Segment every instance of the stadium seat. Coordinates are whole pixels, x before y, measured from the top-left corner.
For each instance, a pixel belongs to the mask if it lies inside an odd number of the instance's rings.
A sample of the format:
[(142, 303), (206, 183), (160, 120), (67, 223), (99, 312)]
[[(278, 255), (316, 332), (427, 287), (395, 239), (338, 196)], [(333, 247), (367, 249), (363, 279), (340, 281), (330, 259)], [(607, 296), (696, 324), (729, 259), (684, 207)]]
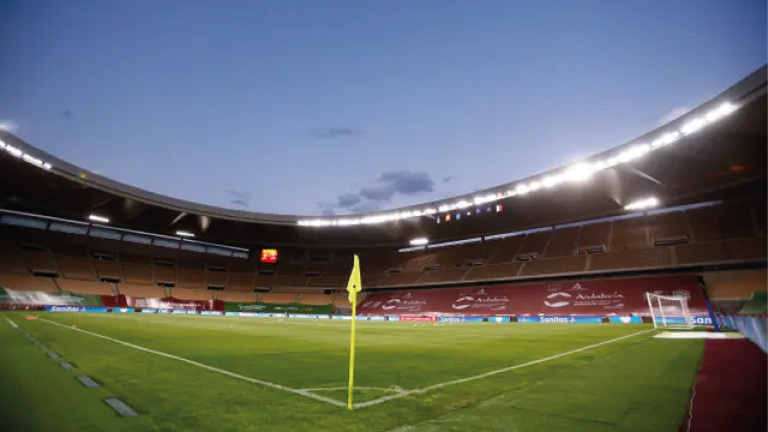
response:
[(584, 225), (581, 227), (578, 244), (578, 248), (587, 248), (601, 246), (608, 247), (608, 240), (611, 229), (611, 222), (597, 222)]
[(541, 231), (529, 234), (524, 237), (522, 244), (518, 250), (517, 255), (530, 254), (536, 254), (539, 256), (543, 255), (551, 237), (552, 231), (547, 230), (545, 231)]
[(263, 303), (281, 304), (286, 304), (293, 303), (297, 302), (298, 294), (294, 293), (262, 293), (260, 299)]
[(129, 265), (127, 264), (122, 266), (122, 272), (126, 283), (133, 284), (149, 284), (154, 285), (154, 279), (152, 267), (148, 265)]
[(271, 274), (256, 274), (253, 279), (253, 288), (272, 288), (275, 278), (275, 276)]
[(198, 300), (203, 301), (212, 300), (214, 291), (205, 289), (193, 289), (175, 287), (171, 289), (171, 296), (179, 299), (188, 300)]
[(430, 270), (426, 271), (421, 279), (419, 279), (419, 284), (445, 283), (461, 281), (469, 269), (465, 267), (461, 267), (457, 268), (452, 268)]
[(253, 291), (253, 274), (230, 273), (228, 276), (227, 284), (226, 288), (229, 290), (246, 291)]
[(551, 258), (570, 256), (574, 255), (576, 251), (580, 227), (577, 226), (576, 226), (553, 230), (549, 244), (543, 256)]
[(670, 250), (668, 247), (660, 247), (656, 248), (643, 250), (633, 250), (620, 252), (596, 254), (591, 256), (591, 263), (590, 270), (595, 271), (600, 271), (624, 269), (637, 269), (668, 266), (672, 265)]
[(157, 266), (153, 266), (154, 279), (155, 283), (175, 284), (177, 280), (177, 275), (175, 267)]
[(588, 256), (582, 255), (576, 256), (547, 259), (538, 259), (524, 262), (520, 271), (520, 276), (534, 276), (552, 274), (577, 273), (585, 271)]
[(476, 281), (509, 278), (516, 277), (522, 266), (522, 263), (508, 263), (506, 264), (494, 264), (471, 267), (468, 272), (464, 277), (464, 281)]
[(690, 230), (688, 225), (686, 213), (678, 211), (651, 215), (647, 216), (647, 222), (650, 240), (650, 244), (653, 245), (660, 241), (666, 241), (676, 239), (680, 239), (686, 242), (690, 239)]
[(20, 251), (11, 249), (0, 251), (0, 273), (8, 273), (28, 275), (30, 272)]
[(499, 242), (494, 252), (489, 259), (488, 264), (498, 264), (514, 262), (517, 258), (518, 252), (522, 244), (525, 237), (521, 235), (506, 237), (500, 240), (493, 240), (493, 242)]
[(335, 295), (315, 294), (301, 294), (299, 301), (300, 303), (308, 305), (328, 305), (333, 303), (335, 299)]
[(124, 279), (120, 265), (116, 263), (111, 261), (99, 260), (94, 259), (92, 262), (95, 268), (98, 278), (106, 278), (117, 279), (122, 281)]
[(118, 289), (121, 294), (131, 297), (142, 298), (161, 298), (166, 297), (166, 293), (164, 289), (157, 286), (149, 285), (142, 285), (126, 283), (118, 284)]
[(766, 244), (764, 238), (754, 238), (750, 239), (731, 240), (724, 243), (725, 247), (726, 255), (730, 260), (738, 261), (749, 260), (766, 260)]
[(62, 277), (71, 279), (94, 280), (96, 279), (96, 273), (93, 265), (89, 259), (83, 259), (59, 257), (56, 261), (58, 265), (59, 270)]
[(61, 290), (75, 293), (95, 295), (113, 295), (112, 287), (110, 284), (94, 281), (62, 279), (58, 279), (57, 282)]
[(30, 275), (26, 275), (5, 273), (0, 273), (0, 286), (16, 290), (39, 291), (49, 292), (60, 291), (52, 278), (38, 277)]
[(52, 256), (43, 252), (24, 252), (23, 254), (26, 265), (31, 271), (45, 271), (58, 273), (58, 269)]
[(678, 246), (675, 248), (677, 257), (677, 262), (679, 265), (692, 264), (717, 263), (726, 261), (728, 259), (726, 253), (723, 242), (715, 241), (717, 242), (700, 243)]
[(756, 291), (763, 291), (768, 290), (768, 282), (765, 269), (759, 270), (742, 270), (732, 271), (710, 272), (704, 273), (703, 276), (708, 295), (713, 301), (732, 300), (746, 300)]
[(249, 303), (256, 302), (258, 297), (256, 293), (250, 292), (244, 292), (227, 290), (223, 290), (218, 293), (218, 299), (226, 302), (230, 302)]
[(627, 250), (648, 249), (648, 233), (645, 218), (644, 216), (636, 216), (631, 218), (621, 219), (613, 221), (609, 251), (616, 252)]
[(320, 277), (314, 277), (309, 280), (308, 287), (317, 287), (336, 288), (340, 288), (345, 287), (349, 277), (342, 276), (332, 277), (318, 276)]
[(303, 275), (284, 275), (278, 274), (275, 278), (272, 286), (279, 287), (298, 288), (306, 286), (309, 278)]
[(424, 273), (420, 271), (411, 271), (409, 272), (404, 272), (392, 273), (390, 274), (380, 282), (379, 286), (395, 286), (412, 285), (416, 284), (418, 280), (422, 277)]
[(176, 286), (178, 287), (196, 289), (206, 289), (205, 272), (202, 270), (191, 270), (180, 268), (177, 271), (177, 275)]

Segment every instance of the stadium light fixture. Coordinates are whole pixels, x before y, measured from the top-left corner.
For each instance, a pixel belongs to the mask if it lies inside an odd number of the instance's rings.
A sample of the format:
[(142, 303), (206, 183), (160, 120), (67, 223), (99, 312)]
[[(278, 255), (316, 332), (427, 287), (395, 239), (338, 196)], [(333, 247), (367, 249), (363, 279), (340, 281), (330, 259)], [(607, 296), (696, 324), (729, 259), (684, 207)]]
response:
[(629, 204), (624, 207), (625, 210), (643, 210), (656, 207), (659, 205), (659, 200), (653, 196), (649, 198), (641, 199), (633, 202)]
[(0, 139), (0, 150), (4, 151), (11, 155), (20, 159), (30, 164), (49, 171), (52, 167), (50, 163), (42, 161), (40, 159), (28, 154), (17, 148), (7, 143)]
[[(376, 224), (433, 214), (450, 212), (474, 206), (478, 207), (496, 201), (517, 196), (523, 196), (541, 189), (550, 189), (562, 183), (571, 182), (583, 182), (599, 172), (621, 164), (631, 163), (660, 148), (673, 144), (682, 137), (693, 134), (735, 112), (739, 107), (726, 101), (703, 115), (689, 118), (678, 130), (665, 129), (659, 136), (649, 142), (625, 146), (602, 160), (593, 160), (579, 162), (560, 171), (526, 183), (520, 183), (510, 187), (508, 191), (487, 192), (470, 200), (463, 198), (447, 204), (441, 204), (437, 209), (433, 207), (407, 211), (399, 211), (360, 217), (336, 218), (323, 218), (300, 220), (296, 223), (300, 226), (322, 227), (329, 226), (347, 226)], [(641, 200), (645, 206), (655, 207), (659, 202)], [(633, 203), (628, 206), (627, 210), (641, 209)]]
[(185, 231), (176, 231), (176, 235), (183, 237), (187, 237), (189, 238), (194, 237), (196, 236), (192, 233)]
[(105, 217), (92, 214), (88, 216), (88, 220), (95, 222), (107, 224), (110, 222), (110, 219)]
[(410, 245), (413, 246), (423, 246), (428, 244), (429, 242), (427, 238), (415, 238), (410, 241)]

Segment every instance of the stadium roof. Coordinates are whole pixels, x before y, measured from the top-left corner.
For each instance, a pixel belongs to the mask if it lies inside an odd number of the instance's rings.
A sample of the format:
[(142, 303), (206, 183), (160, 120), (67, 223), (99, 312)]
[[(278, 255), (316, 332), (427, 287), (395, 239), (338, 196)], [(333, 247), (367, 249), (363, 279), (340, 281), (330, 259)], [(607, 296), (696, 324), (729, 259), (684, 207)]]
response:
[(634, 140), (576, 164), (474, 193), (439, 201), (382, 212), (346, 217), (307, 217), (269, 214), (221, 208), (172, 198), (123, 184), (88, 171), (41, 151), (8, 132), (0, 130), (0, 208), (79, 220), (94, 219), (115, 226), (163, 234), (189, 233), (205, 239), (242, 245), (361, 246), (405, 246), (414, 238), (444, 241), (554, 225), (619, 214), (658, 203), (663, 206), (688, 204), (708, 199), (730, 198), (741, 195), (765, 194), (766, 170), (766, 88), (768, 67), (764, 66), (721, 94), (681, 117)]

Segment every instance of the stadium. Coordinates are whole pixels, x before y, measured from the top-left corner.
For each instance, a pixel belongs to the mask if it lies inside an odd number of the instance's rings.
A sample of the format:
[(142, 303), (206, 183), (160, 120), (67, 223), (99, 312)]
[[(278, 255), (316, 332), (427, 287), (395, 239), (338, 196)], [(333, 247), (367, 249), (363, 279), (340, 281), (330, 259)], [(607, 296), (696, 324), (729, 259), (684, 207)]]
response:
[[(1, 339), (10, 348), (3, 360), (5, 422), (12, 430), (207, 431), (458, 431), (481, 430), (657, 431), (766, 430), (766, 214), (767, 67), (763, 67), (678, 119), (587, 160), (464, 196), (377, 213), (339, 217), (307, 217), (232, 210), (166, 197), (100, 176), (46, 153), (9, 132), (0, 130), (0, 304), (6, 312)], [(357, 347), (353, 411), (347, 410), (349, 330), (352, 310), (346, 290), (354, 254), (360, 257), (363, 289), (356, 309)]]

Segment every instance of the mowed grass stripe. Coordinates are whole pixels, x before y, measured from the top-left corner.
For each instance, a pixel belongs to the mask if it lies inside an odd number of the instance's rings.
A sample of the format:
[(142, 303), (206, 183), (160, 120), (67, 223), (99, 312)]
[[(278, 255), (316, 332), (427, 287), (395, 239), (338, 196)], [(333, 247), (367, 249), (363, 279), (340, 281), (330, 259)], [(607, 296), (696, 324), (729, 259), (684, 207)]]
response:
[(197, 362), (184, 358), (133, 344), (89, 331), (69, 326), (44, 318), (38, 318), (41, 320), (48, 323), (103, 339), (135, 349), (178, 361), (238, 379), (284, 391), (297, 394), (341, 407), (347, 407), (344, 403), (303, 390), (288, 387), (278, 384), (254, 378), (248, 377), (235, 373)]

